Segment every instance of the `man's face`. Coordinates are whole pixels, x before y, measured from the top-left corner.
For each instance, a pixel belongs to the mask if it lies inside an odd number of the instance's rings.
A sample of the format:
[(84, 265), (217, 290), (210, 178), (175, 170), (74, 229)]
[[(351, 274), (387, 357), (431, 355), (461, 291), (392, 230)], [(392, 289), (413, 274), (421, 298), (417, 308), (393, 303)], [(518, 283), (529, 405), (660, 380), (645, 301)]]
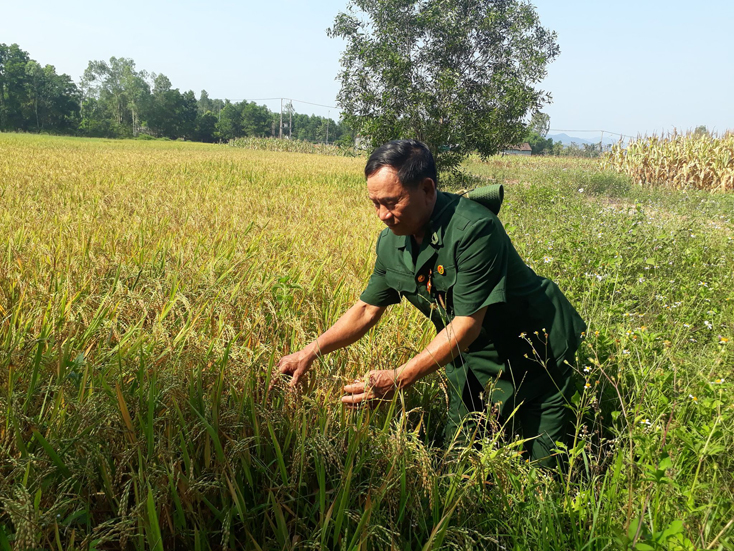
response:
[(432, 180), (428, 179), (414, 188), (406, 188), (400, 182), (396, 171), (393, 167), (383, 166), (366, 180), (369, 196), (381, 221), (386, 224), (395, 235), (414, 235), (421, 240), (426, 225), (430, 219), (435, 201), (436, 193)]

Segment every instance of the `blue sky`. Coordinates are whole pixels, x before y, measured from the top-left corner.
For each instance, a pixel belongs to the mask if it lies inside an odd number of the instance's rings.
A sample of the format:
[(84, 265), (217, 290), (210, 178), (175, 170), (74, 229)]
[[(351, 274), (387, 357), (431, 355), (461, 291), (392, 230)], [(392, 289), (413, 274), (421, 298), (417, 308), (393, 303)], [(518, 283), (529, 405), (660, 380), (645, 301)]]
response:
[[(135, 0), (123, 2), (55, 1), (39, 0), (31, 4), (8, 0), (0, 0), (0, 43), (17, 43), (41, 64), (50, 64), (78, 80), (90, 59), (108, 59), (112, 56), (134, 58), (139, 69), (166, 74), (180, 90), (207, 90), (211, 96), (230, 99), (288, 97), (335, 106), (341, 42), (327, 38), (324, 31), (347, 0), (323, 0), (317, 3), (282, 0), (205, 3), (188, 1)], [(557, 31), (561, 54), (551, 66), (542, 87), (553, 94), (553, 103), (545, 108), (554, 129), (613, 131), (629, 135), (692, 128), (701, 124), (716, 130), (734, 129), (734, 3), (730, 0), (691, 1), (621, 0), (611, 2), (535, 0), (543, 25)], [(338, 110), (294, 103), (297, 111), (338, 117)], [(258, 101), (278, 110), (279, 101)]]

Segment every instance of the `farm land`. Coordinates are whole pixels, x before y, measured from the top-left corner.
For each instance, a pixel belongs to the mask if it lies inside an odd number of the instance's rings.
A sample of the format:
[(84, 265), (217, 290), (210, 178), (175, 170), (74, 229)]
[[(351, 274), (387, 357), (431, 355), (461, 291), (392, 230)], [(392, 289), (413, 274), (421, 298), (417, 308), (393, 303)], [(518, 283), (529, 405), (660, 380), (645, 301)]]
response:
[(372, 270), (375, 240), (382, 226), (368, 201), (362, 173), (365, 159), (174, 142), (95, 140), (0, 133), (0, 550), (13, 549), (622, 549), (733, 549), (734, 541), (734, 194), (644, 188), (591, 160), (564, 158), (472, 158), (464, 167), (477, 183), (504, 183), (506, 200), (499, 215), (521, 256), (540, 274), (556, 281), (589, 324), (575, 367), (574, 442), (558, 451), (568, 456), (568, 472), (553, 474), (524, 463), (518, 441), (494, 433), (477, 448), (441, 447), (439, 437), (446, 411), (445, 378), (438, 372), (377, 409), (345, 410), (340, 403), (341, 385), (375, 367), (397, 367), (431, 339), (433, 327), (406, 303), (393, 307), (368, 337), (344, 351), (327, 356), (314, 368), (302, 393), (292, 393), (279, 381), (268, 391), (275, 362), (328, 327), (360, 294)]

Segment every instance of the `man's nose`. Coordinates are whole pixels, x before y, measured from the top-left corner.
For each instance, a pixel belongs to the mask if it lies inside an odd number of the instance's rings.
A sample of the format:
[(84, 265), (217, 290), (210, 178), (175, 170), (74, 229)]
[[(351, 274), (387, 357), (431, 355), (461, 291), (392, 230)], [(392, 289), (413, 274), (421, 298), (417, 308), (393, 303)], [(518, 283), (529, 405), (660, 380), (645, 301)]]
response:
[(384, 222), (392, 217), (392, 213), (385, 206), (381, 205), (379, 208), (378, 213), (380, 220)]

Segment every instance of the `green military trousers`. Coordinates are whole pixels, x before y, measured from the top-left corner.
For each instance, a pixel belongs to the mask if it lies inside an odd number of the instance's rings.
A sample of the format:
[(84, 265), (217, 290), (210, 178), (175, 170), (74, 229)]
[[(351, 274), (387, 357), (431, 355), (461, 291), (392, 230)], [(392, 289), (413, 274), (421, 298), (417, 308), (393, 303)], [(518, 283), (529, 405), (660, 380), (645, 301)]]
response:
[[(574, 388), (570, 366), (560, 370), (553, 361), (544, 366), (524, 357), (507, 360), (507, 372), (521, 375), (522, 380), (500, 377), (488, 380), (479, 373), (475, 373), (469, 365), (456, 366), (451, 364), (446, 369), (449, 385), (449, 410), (444, 435), (447, 446), (456, 441), (463, 444), (476, 443), (493, 427), (502, 426), (506, 438), (517, 436), (526, 439), (523, 452), (526, 458), (537, 465), (548, 467), (561, 466), (565, 459), (558, 455), (556, 442), (568, 443), (571, 426), (571, 412), (569, 405)], [(492, 416), (495, 423), (488, 423), (488, 416)], [(482, 385), (481, 378), (488, 381)]]

